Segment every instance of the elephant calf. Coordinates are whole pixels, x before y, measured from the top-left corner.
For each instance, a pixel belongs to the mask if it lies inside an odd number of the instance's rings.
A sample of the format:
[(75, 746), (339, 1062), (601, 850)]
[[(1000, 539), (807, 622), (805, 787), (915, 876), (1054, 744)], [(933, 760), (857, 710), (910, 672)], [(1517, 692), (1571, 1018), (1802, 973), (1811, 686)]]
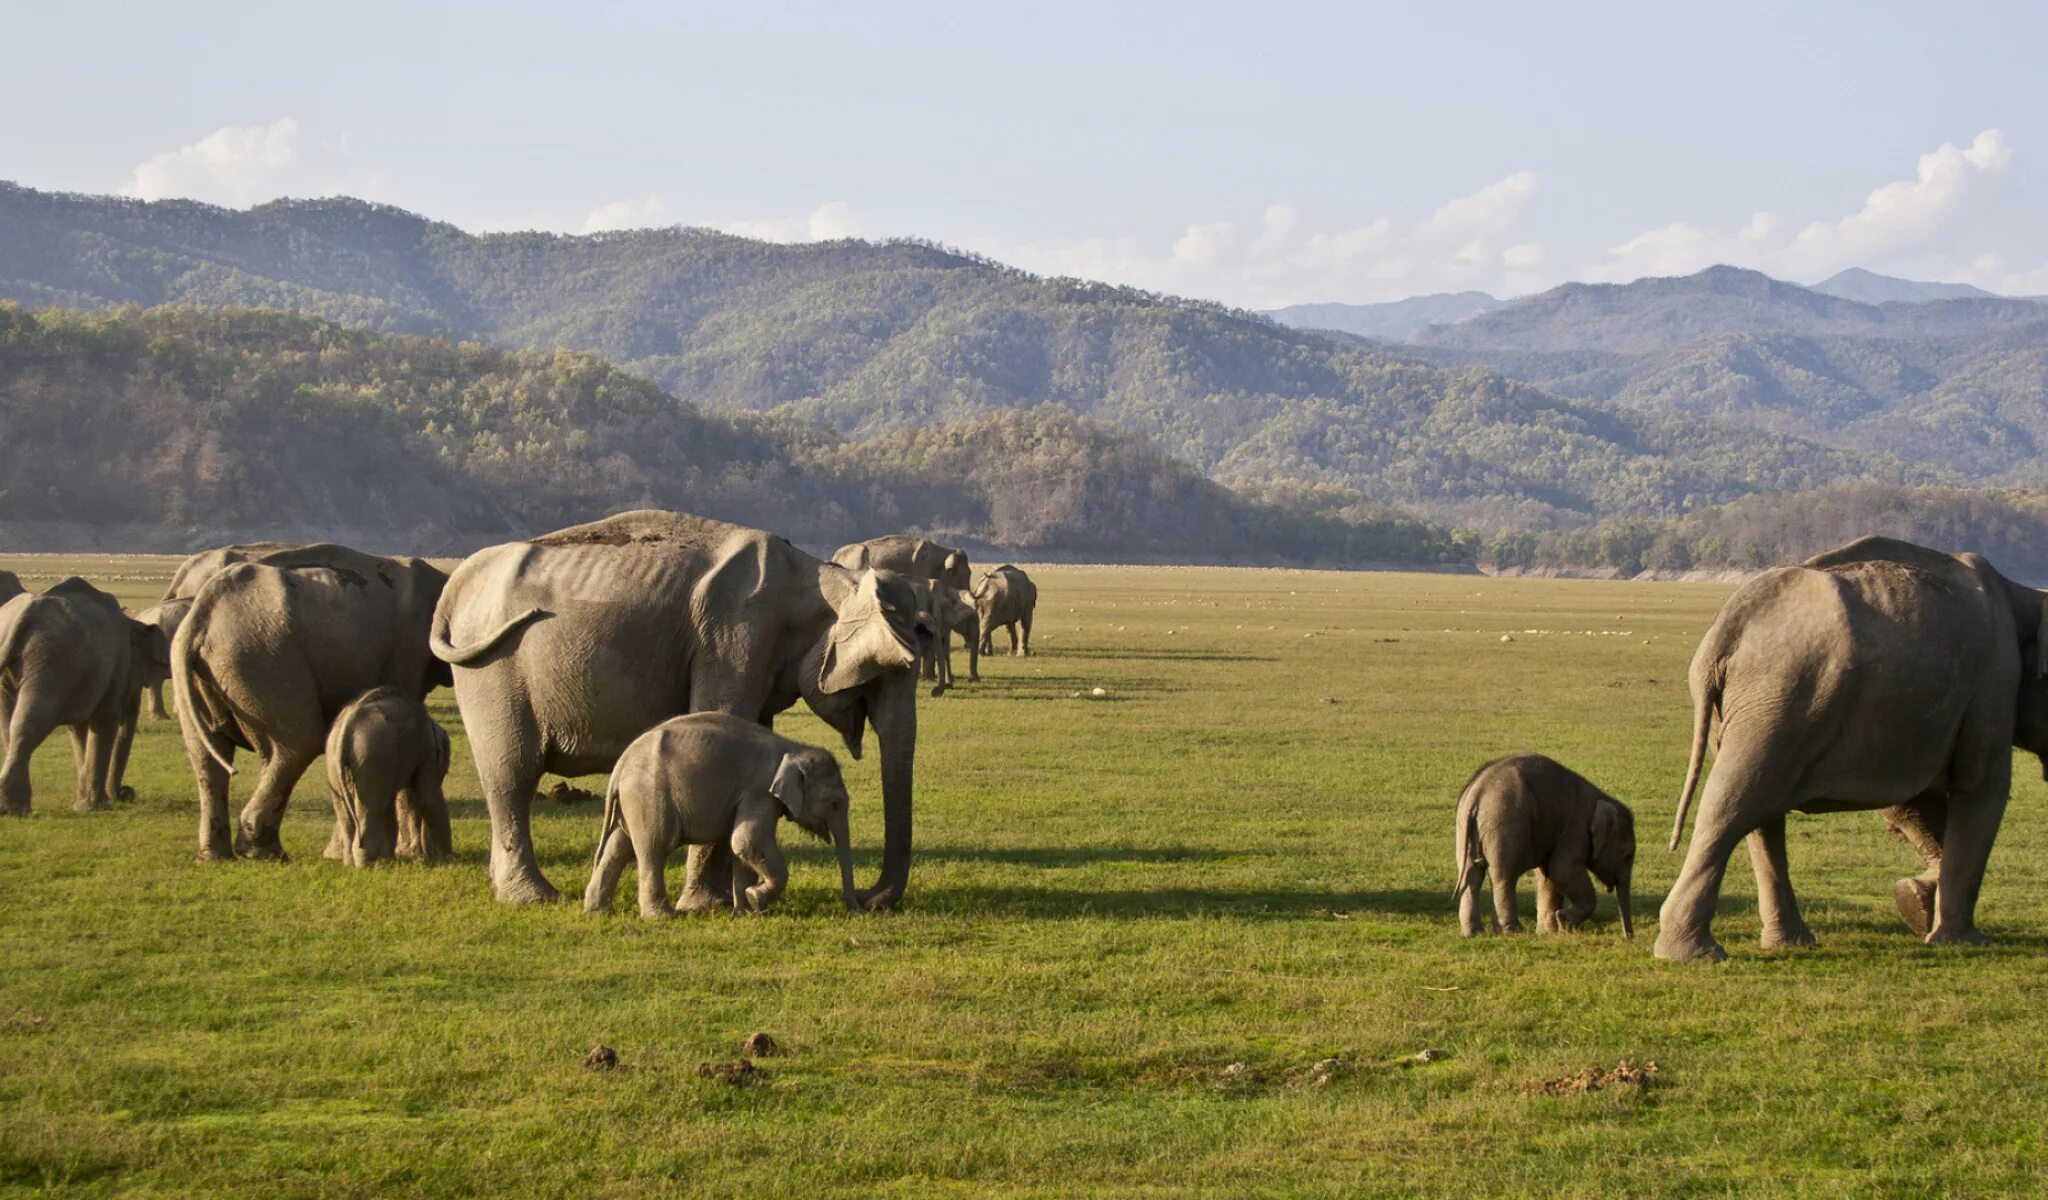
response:
[(922, 676), (935, 682), (934, 696), (941, 694), (956, 683), (952, 662), (951, 635), (958, 631), (966, 643), (970, 661), (969, 681), (979, 682), (979, 616), (968, 593), (943, 583), (918, 583), (913, 585), (917, 592), (920, 612), (928, 616), (930, 625), (939, 635), (936, 644), (923, 654)]
[(666, 858), (680, 845), (729, 844), (734, 856), (760, 880), (745, 887), (742, 871), (733, 871), (732, 909), (763, 911), (786, 887), (787, 865), (775, 837), (778, 820), (785, 814), (811, 834), (831, 840), (837, 852), (843, 897), (850, 912), (861, 910), (853, 882), (848, 826), (849, 798), (837, 762), (829, 752), (784, 738), (758, 723), (721, 713), (699, 713), (672, 718), (635, 739), (621, 754), (610, 777), (594, 870), (585, 895), (587, 911), (609, 911), (620, 875), (630, 855), (637, 861), (640, 915), (649, 918), (673, 915), (664, 877)]
[(1035, 585), (1026, 573), (1013, 565), (1005, 564), (988, 572), (972, 593), (979, 619), (979, 653), (993, 655), (992, 636), (997, 627), (1005, 628), (1009, 635), (1010, 655), (1029, 656), (1032, 624), (1037, 596)]
[(431, 717), (422, 701), (399, 688), (383, 685), (364, 693), (343, 709), (334, 721), (325, 746), (326, 769), (337, 824), (326, 855), (354, 866), (364, 866), (394, 855), (442, 862), (451, 854), (451, 832), (443, 786), (450, 760), (449, 736)]
[(1504, 932), (1520, 931), (1515, 884), (1531, 868), (1539, 872), (1538, 933), (1574, 928), (1596, 910), (1593, 877), (1617, 892), (1623, 935), (1633, 938), (1630, 884), (1636, 846), (1631, 810), (1576, 773), (1543, 755), (1500, 758), (1481, 767), (1460, 795), (1456, 818), (1456, 889), (1462, 933), (1469, 938), (1483, 931), (1479, 887), (1492, 874), (1496, 923)]

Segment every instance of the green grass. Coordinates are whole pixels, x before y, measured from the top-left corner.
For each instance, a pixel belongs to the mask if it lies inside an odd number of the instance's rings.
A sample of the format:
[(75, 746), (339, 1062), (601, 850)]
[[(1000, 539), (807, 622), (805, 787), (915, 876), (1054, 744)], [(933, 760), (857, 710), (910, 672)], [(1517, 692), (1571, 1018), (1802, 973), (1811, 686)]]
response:
[[(458, 862), (354, 871), (318, 859), (330, 815), (321, 780), (301, 784), (284, 831), (292, 864), (194, 865), (195, 802), (172, 722), (146, 725), (130, 776), (140, 799), (115, 814), (71, 814), (63, 738), (36, 759), (37, 815), (0, 825), (0, 1186), (86, 1194), (893, 1195), (1620, 1195), (2038, 1193), (2044, 1185), (2048, 947), (2048, 791), (2027, 761), (1979, 910), (1992, 949), (1921, 947), (1892, 914), (1888, 885), (1913, 862), (1869, 814), (1793, 819), (1792, 867), (1819, 949), (1761, 952), (1747, 869), (1736, 863), (1717, 926), (1731, 962), (1678, 968), (1651, 959), (1655, 911), (1677, 863), (1663, 848), (1688, 738), (1685, 666), (1725, 587), (1403, 575), (1045, 567), (1035, 659), (990, 659), (983, 683), (926, 704), (920, 747), (917, 858), (908, 902), (891, 916), (839, 916), (828, 852), (803, 840), (788, 897), (772, 915), (664, 921), (493, 905), (484, 878), (486, 823), (449, 694), (434, 698), (459, 747), (450, 779)], [(1458, 939), (1449, 893), (1454, 792), (1481, 760), (1523, 748), (1552, 753), (1635, 806), (1642, 936), (1621, 940), (1611, 908), (1576, 936)], [(570, 895), (586, 880), (597, 812), (540, 805), (535, 835), (546, 871)], [(146, 603), (170, 567), (165, 559), (0, 559), (37, 587), (76, 569)], [(1650, 1089), (1541, 1098), (1522, 1085), (1627, 1057), (1662, 1067)], [(789, 1049), (752, 1088), (698, 1077), (759, 1029)], [(864, 879), (878, 856), (874, 760), (850, 768)], [(618, 1048), (616, 1071), (579, 1065), (597, 1042)], [(779, 727), (827, 743), (824, 728), (801, 713)]]

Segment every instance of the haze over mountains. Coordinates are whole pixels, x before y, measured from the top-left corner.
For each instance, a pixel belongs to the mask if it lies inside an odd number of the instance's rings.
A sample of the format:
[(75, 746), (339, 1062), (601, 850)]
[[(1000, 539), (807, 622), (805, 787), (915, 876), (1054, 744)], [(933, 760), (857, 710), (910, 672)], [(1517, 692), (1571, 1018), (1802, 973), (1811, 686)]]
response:
[[(1571, 285), (1504, 303), (1476, 293), (1411, 299), (1362, 316), (1311, 305), (1284, 320), (1349, 320), (1348, 330), (1322, 332), (1215, 305), (1066, 279), (1043, 279), (979, 258), (918, 242), (769, 244), (696, 229), (641, 230), (577, 237), (533, 233), (479, 236), (402, 211), (346, 199), (280, 202), (245, 210), (42, 193), (0, 184), (0, 299), (75, 309), (171, 304), (289, 309), (377, 332), (474, 341), (509, 351), (581, 350), (657, 384), (666, 403), (706, 414), (772, 413), (777, 463), (797, 463), (804, 445), (827, 445), (880, 480), (889, 452), (946, 458), (940, 428), (977, 431), (984, 452), (1029, 456), (1017, 428), (1084, 429), (1131, 447), (1109, 457), (1165, 452), (1268, 512), (1322, 521), (1386, 521), (1385, 503), (1492, 534), (1631, 517), (1670, 517), (1749, 496), (1842, 484), (2006, 484), (2040, 479), (2037, 448), (2048, 435), (2048, 306), (2030, 300), (1963, 295), (1873, 304), (1731, 268), (1623, 285)], [(915, 487), (859, 501), (900, 524), (924, 523)], [(977, 501), (942, 519), (989, 523), (988, 502), (1007, 485), (984, 473)], [(523, 402), (543, 424), (564, 425), (567, 402), (537, 388)], [(1828, 284), (1863, 296), (1905, 283), (1851, 273)], [(662, 436), (660, 424), (636, 426), (636, 439)], [(1013, 424), (1021, 412), (1071, 413)]]

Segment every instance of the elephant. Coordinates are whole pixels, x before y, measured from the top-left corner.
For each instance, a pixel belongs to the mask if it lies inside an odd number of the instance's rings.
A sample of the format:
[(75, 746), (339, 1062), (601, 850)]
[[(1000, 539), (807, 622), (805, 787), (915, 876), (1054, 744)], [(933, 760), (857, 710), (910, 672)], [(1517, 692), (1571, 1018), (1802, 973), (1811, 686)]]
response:
[(2010, 790), (2011, 747), (2048, 753), (2048, 640), (2042, 639), (2044, 593), (2009, 581), (1979, 555), (1952, 555), (1894, 539), (1870, 537), (1759, 576), (1731, 596), (1694, 654), (1689, 675), (1694, 714), (1691, 748), (1671, 843), (1676, 850), (1710, 742), (1716, 755), (1682, 870), (1662, 908), (1656, 954), (1666, 960), (1723, 959), (1709, 928), (1728, 858), (1737, 843), (1748, 838), (1766, 947), (1813, 945), (1814, 936), (1800, 915), (1787, 875), (1786, 814), (1880, 809), (1932, 862), (1931, 877), (1901, 880), (1894, 893), (1910, 925), (1919, 907), (1928, 944), (1985, 942), (1974, 921), (1977, 896)]
[(809, 833), (832, 842), (838, 859), (842, 896), (849, 912), (863, 911), (853, 878), (848, 815), (850, 799), (836, 760), (829, 752), (777, 735), (757, 722), (717, 711), (673, 717), (641, 735), (621, 753), (610, 775), (593, 872), (585, 893), (585, 908), (592, 913), (609, 911), (621, 872), (629, 859), (636, 860), (640, 915), (649, 918), (675, 915), (665, 884), (665, 859), (680, 845), (722, 844), (759, 879), (750, 886), (733, 885), (729, 904), (734, 911), (763, 912), (786, 888), (788, 870), (775, 830), (784, 814)]
[(161, 631), (125, 616), (114, 597), (73, 576), (38, 594), (22, 593), (0, 606), (0, 727), (6, 735), (5, 765), (0, 765), (0, 814), (27, 815), (31, 805), (30, 756), (60, 724), (70, 729), (76, 767), (77, 811), (109, 809), (120, 795), (143, 690), (167, 673), (169, 652)]
[(1595, 879), (1616, 893), (1624, 937), (1633, 938), (1631, 884), (1635, 839), (1632, 811), (1579, 774), (1542, 755), (1517, 755), (1494, 760), (1479, 768), (1462, 790), (1456, 810), (1455, 859), (1458, 880), (1452, 897), (1459, 903), (1461, 932), (1468, 938), (1484, 931), (1479, 888), (1492, 875), (1495, 921), (1503, 932), (1520, 932), (1515, 885), (1523, 873), (1538, 870), (1538, 933), (1573, 929), (1595, 912)]
[[(199, 858), (203, 861), (245, 857), (285, 859), (277, 833), (293, 786), (325, 748), (331, 722), (353, 699), (382, 684), (422, 699), (450, 675), (428, 650), (428, 628), (447, 577), (422, 559), (380, 557), (332, 544), (314, 544), (223, 568), (202, 585), (171, 646), (172, 680), (183, 738), (199, 791)], [(236, 747), (254, 750), (261, 762), (259, 777), (231, 837), (228, 815), (228, 783)], [(329, 850), (340, 856), (340, 832), (337, 828)]]
[[(881, 877), (865, 900), (872, 908), (893, 905), (904, 893), (910, 865), (916, 732), (916, 664), (932, 632), (919, 615), (911, 582), (890, 570), (852, 570), (821, 562), (776, 535), (686, 514), (645, 509), (482, 550), (456, 567), (433, 618), (432, 652), (454, 668), (454, 687), (492, 820), (491, 879), (497, 899), (515, 903), (551, 901), (558, 894), (536, 865), (528, 822), (534, 789), (543, 771), (573, 777), (607, 771), (632, 741), (657, 723), (688, 712), (722, 712), (765, 723), (801, 698), (860, 757), (864, 722), (873, 726), (881, 746), (885, 841)], [(682, 903), (691, 909), (729, 906), (733, 856), (721, 847), (693, 846)]]
[[(175, 637), (176, 630), (201, 586), (222, 568), (238, 563), (257, 560), (266, 554), (297, 549), (303, 544), (275, 541), (259, 541), (218, 547), (193, 554), (184, 560), (174, 573), (159, 604), (136, 615), (137, 619), (156, 624), (163, 629), (167, 639)], [(160, 684), (148, 691), (148, 713), (152, 718), (162, 719), (168, 716)]]
[(327, 736), (324, 762), (338, 830), (330, 856), (359, 868), (393, 856), (441, 862), (452, 854), (450, 825), (443, 785), (450, 761), (450, 739), (419, 698), (398, 687), (378, 686), (356, 698), (337, 715)]
[(1005, 564), (987, 572), (971, 594), (979, 617), (979, 654), (993, 654), (992, 636), (999, 626), (1009, 633), (1011, 656), (1029, 656), (1031, 630), (1037, 595), (1035, 586), (1026, 573), (1013, 565)]
[(932, 694), (937, 697), (956, 684), (952, 663), (951, 635), (956, 632), (961, 634), (970, 655), (970, 682), (979, 682), (978, 663), (980, 655), (978, 615), (966, 593), (942, 583), (919, 582), (914, 585), (918, 596), (919, 611), (938, 632), (938, 642), (923, 658), (922, 676), (935, 682)]
[(19, 595), (25, 594), (28, 590), (21, 582), (19, 577), (14, 571), (0, 570), (0, 605)]
[(834, 553), (832, 561), (838, 565), (857, 571), (871, 568), (941, 583), (963, 590), (970, 588), (972, 579), (969, 558), (965, 552), (948, 548), (924, 538), (911, 535), (889, 535), (843, 546)]

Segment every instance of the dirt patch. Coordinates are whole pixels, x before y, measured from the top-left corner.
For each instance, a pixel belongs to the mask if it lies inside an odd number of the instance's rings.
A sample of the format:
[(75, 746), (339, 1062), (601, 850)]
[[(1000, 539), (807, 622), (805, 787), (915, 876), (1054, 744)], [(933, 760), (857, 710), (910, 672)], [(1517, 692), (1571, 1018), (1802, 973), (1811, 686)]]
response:
[(553, 787), (543, 794), (546, 800), (561, 806), (569, 806), (601, 801), (603, 797), (601, 793), (574, 786), (566, 781), (558, 781)]
[(1639, 1090), (1647, 1089), (1660, 1073), (1658, 1064), (1652, 1059), (1639, 1066), (1624, 1058), (1612, 1069), (1591, 1067), (1563, 1076), (1526, 1082), (1517, 1089), (1526, 1094), (1554, 1096), (1589, 1093), (1619, 1087), (1630, 1087)]
[(617, 1066), (618, 1058), (615, 1050), (608, 1045), (600, 1044), (591, 1049), (583, 1060), (583, 1067), (594, 1070), (608, 1070)]
[(782, 1053), (781, 1047), (770, 1034), (763, 1032), (755, 1032), (746, 1038), (742, 1047), (742, 1056), (748, 1059), (774, 1057)]
[(721, 1062), (701, 1062), (696, 1070), (699, 1077), (737, 1087), (758, 1085), (768, 1082), (768, 1073), (744, 1057)]

